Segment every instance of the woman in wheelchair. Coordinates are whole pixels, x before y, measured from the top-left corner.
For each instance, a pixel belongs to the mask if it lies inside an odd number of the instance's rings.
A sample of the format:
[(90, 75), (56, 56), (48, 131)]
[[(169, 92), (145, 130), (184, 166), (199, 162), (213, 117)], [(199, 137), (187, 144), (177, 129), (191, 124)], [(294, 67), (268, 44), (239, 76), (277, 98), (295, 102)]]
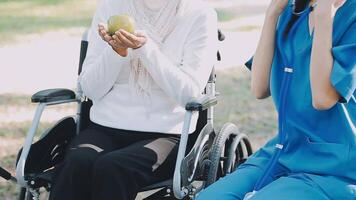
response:
[[(184, 106), (188, 102), (199, 97), (203, 92), (213, 66), (216, 60), (217, 40), (217, 19), (215, 11), (199, 0), (103, 0), (96, 11), (89, 34), (88, 53), (83, 66), (83, 71), (80, 76), (80, 84), (85, 95), (94, 102), (90, 112), (90, 118), (93, 123), (73, 139), (60, 171), (56, 177), (50, 196), (51, 200), (86, 200), (90, 199), (105, 200), (133, 200), (140, 188), (171, 178), (173, 174), (179, 140), (185, 112)], [(135, 20), (137, 30), (142, 30), (132, 34), (123, 30), (118, 31), (111, 37), (104, 24), (111, 15), (128, 14)], [(190, 132), (194, 132), (197, 119), (197, 115), (193, 115)]]
[(356, 0), (298, 0), (294, 1), (282, 0), (272, 0), (267, 12), (259, 44), (252, 62), (252, 92), (260, 99), (272, 96), (279, 114), (279, 134), (253, 155), (233, 173), (223, 178), (204, 191), (198, 196), (198, 200), (212, 200), (221, 199), (225, 200), (240, 199), (263, 200), (325, 200), (347, 200), (356, 199), (356, 131), (355, 127), (356, 113), (356, 101), (355, 97), (356, 79)]

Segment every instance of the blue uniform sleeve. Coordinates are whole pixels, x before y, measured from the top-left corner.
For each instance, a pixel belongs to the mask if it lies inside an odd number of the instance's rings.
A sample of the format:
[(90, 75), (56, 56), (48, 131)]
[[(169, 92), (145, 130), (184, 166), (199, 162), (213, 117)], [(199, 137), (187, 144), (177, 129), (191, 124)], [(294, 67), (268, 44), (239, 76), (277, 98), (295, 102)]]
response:
[(354, 24), (345, 34), (340, 44), (332, 48), (332, 53), (334, 60), (333, 68), (331, 75), (331, 83), (341, 96), (340, 103), (347, 103), (351, 99), (355, 92), (356, 86), (356, 61), (355, 57), (356, 53), (356, 27)]

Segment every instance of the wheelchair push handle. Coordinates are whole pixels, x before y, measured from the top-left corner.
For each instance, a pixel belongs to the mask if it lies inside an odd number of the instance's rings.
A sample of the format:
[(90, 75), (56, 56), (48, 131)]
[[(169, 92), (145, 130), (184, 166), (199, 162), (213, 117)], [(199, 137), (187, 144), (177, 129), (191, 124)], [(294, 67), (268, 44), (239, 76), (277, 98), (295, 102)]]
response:
[(218, 40), (220, 41), (224, 41), (225, 40), (225, 36), (219, 28), (218, 31)]
[(6, 180), (11, 180), (16, 182), (16, 180), (8, 171), (1, 167), (0, 168), (0, 176)]

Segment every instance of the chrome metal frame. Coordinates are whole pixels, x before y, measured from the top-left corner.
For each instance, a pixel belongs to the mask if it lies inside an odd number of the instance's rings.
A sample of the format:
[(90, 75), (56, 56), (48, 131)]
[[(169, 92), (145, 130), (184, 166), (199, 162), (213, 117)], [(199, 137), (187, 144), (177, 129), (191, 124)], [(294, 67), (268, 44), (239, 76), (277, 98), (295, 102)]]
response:
[[(34, 199), (38, 199), (38, 191), (33, 190), (25, 179), (25, 167), (29, 152), (40, 121), (42, 114), (44, 110), (47, 106), (63, 104), (76, 102), (78, 103), (77, 108), (75, 120), (76, 122), (76, 134), (78, 134), (80, 130), (81, 124), (81, 105), (84, 99), (83, 93), (80, 85), (79, 78), (77, 81), (77, 87), (76, 98), (69, 100), (59, 101), (44, 103), (39, 103), (36, 110), (31, 126), (27, 134), (20, 157), (17, 164), (16, 171), (16, 176), (11, 178), (11, 181), (17, 183), (22, 187), (27, 188), (30, 193), (34, 196)], [(87, 41), (88, 39), (88, 30), (83, 35), (82, 40)]]
[[(182, 164), (186, 151), (189, 134), (189, 129), (191, 121), (192, 115), (199, 111), (187, 111), (185, 115), (183, 127), (181, 135), (180, 141), (177, 158), (175, 168), (173, 180), (173, 190), (174, 196), (178, 199), (182, 199), (188, 195), (191, 195), (191, 191), (196, 192), (194, 187), (190, 187), (182, 186), (182, 182), (181, 171)], [(207, 83), (206, 89), (206, 94), (202, 96), (198, 103), (202, 103), (210, 97), (216, 97), (215, 78), (214, 69), (212, 73), (214, 77)], [(214, 120), (213, 115), (214, 117), (214, 106), (212, 106), (207, 109), (207, 124), (213, 127)], [(194, 166), (193, 172), (188, 179), (191, 179), (195, 172), (197, 166)]]
[(185, 155), (188, 140), (190, 123), (193, 112), (191, 111), (187, 111), (185, 115), (184, 124), (183, 123), (183, 128), (180, 140), (178, 153), (176, 163), (173, 180), (173, 191), (176, 198), (181, 199), (188, 195), (189, 190), (187, 189), (189, 188), (183, 187), (181, 185), (181, 168), (183, 159)]
[(76, 99), (69, 100), (59, 101), (44, 103), (39, 103), (36, 110), (31, 126), (27, 134), (20, 157), (17, 164), (16, 171), (16, 179), (18, 184), (22, 187), (29, 188), (28, 182), (25, 179), (25, 167), (28, 155), (32, 144), (33, 144), (33, 140), (37, 130), (42, 114), (46, 106), (57, 105), (75, 102), (78, 102), (78, 110), (76, 118), (77, 126), (77, 131), (79, 131), (80, 119), (80, 109), (81, 99), (82, 99), (78, 94)]

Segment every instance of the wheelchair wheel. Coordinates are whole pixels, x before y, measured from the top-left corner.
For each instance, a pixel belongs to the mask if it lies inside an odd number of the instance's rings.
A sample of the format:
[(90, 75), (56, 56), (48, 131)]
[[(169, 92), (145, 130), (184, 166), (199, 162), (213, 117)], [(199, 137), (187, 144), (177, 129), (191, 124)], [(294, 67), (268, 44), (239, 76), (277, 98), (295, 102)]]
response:
[(18, 198), (16, 199), (21, 200), (25, 200), (26, 199), (26, 195), (27, 191), (26, 188), (21, 187), (19, 193)]
[(22, 188), (21, 186), (18, 198), (18, 200), (33, 200), (33, 196), (26, 188)]
[(209, 186), (220, 178), (232, 172), (249, 157), (252, 153), (252, 148), (250, 143), (246, 135), (240, 133), (238, 129), (235, 125), (231, 123), (226, 123), (223, 127), (219, 133), (215, 138), (211, 149), (210, 156), (210, 164), (206, 181), (205, 187)]
[(17, 200), (47, 200), (49, 197), (49, 192), (43, 189), (39, 190), (41, 189), (35, 190), (39, 193), (35, 195), (38, 197), (33, 196), (31, 192), (26, 188), (21, 187), (18, 196)]

